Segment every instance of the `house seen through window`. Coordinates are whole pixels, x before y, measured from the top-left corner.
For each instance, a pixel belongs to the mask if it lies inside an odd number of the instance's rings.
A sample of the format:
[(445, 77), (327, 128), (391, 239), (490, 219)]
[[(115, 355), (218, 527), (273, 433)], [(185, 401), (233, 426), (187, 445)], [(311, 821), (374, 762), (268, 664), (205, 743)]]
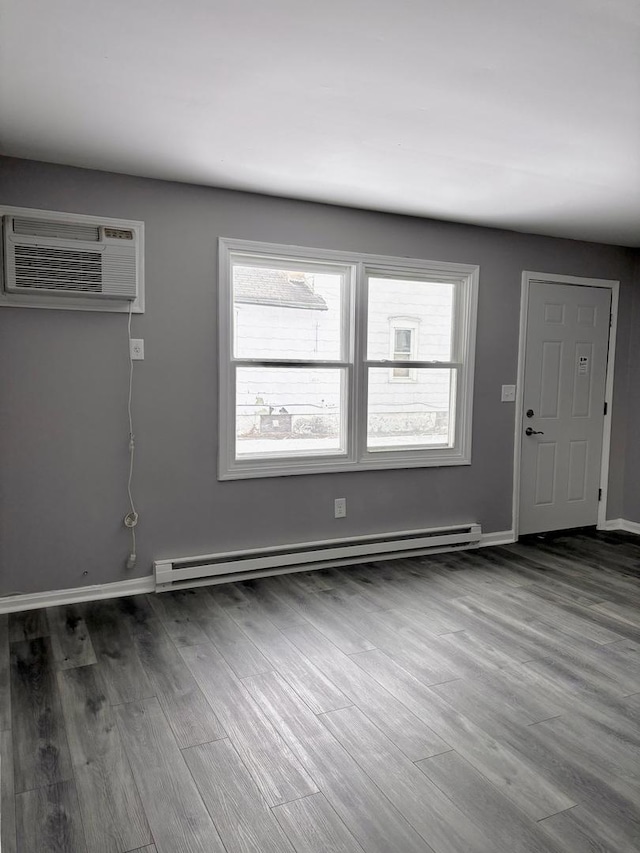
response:
[(301, 250), (297, 253), (250, 251), (239, 240), (237, 248), (223, 244), (221, 248), (221, 476), (257, 476), (362, 467), (401, 467), (409, 465), (463, 462), (462, 409), (468, 409), (464, 395), (469, 389), (467, 310), (472, 294), (470, 273), (438, 276), (432, 269), (417, 271), (389, 258), (383, 269), (363, 262), (362, 256), (347, 257)]

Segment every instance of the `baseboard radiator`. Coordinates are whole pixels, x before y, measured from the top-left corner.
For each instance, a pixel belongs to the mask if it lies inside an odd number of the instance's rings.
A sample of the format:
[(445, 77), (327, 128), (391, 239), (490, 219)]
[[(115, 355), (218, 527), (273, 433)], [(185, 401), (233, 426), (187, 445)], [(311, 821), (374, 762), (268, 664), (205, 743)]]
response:
[(481, 525), (473, 523), (459, 526), (394, 532), (357, 537), (310, 542), (201, 556), (154, 561), (156, 591), (223, 583), (263, 576), (404, 557), (413, 557), (430, 553), (476, 547), (481, 539)]

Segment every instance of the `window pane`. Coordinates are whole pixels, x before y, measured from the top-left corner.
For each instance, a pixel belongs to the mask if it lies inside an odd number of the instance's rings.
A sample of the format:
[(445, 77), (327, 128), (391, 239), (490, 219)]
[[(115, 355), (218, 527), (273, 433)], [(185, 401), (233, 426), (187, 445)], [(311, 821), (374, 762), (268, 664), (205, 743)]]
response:
[(341, 356), (341, 296), (345, 277), (341, 274), (316, 273), (291, 269), (245, 266), (234, 264), (232, 268), (233, 280), (234, 340), (234, 355), (238, 358), (267, 358), (321, 360), (339, 360)]
[(241, 367), (236, 371), (236, 458), (257, 458), (318, 456), (345, 452), (346, 446), (343, 412), (343, 389), (346, 383), (346, 371), (340, 368), (327, 369)]
[[(452, 329), (454, 285), (449, 283), (370, 277), (369, 282), (367, 358), (371, 360), (386, 360), (396, 353), (406, 352), (406, 360), (431, 361), (450, 361), (452, 350)], [(393, 333), (394, 353), (390, 355), (389, 349), (390, 329)], [(409, 326), (403, 324), (403, 319), (411, 321)]]
[(369, 368), (368, 377), (367, 449), (371, 451), (396, 449), (400, 450), (428, 447), (452, 447), (454, 442), (455, 388), (455, 370), (431, 369), (412, 369), (415, 380), (410, 383), (395, 383), (388, 368)]
[(397, 379), (404, 379), (411, 380), (411, 368), (393, 368), (393, 377)]
[(402, 354), (411, 354), (411, 329), (396, 328), (395, 331), (395, 353), (399, 355)]

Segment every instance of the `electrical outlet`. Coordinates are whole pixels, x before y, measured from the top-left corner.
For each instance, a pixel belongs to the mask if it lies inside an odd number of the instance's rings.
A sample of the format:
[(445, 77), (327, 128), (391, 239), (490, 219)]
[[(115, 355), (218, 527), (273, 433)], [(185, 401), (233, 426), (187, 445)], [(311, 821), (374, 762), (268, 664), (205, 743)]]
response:
[(502, 385), (501, 398), (501, 402), (511, 402), (515, 401), (516, 391), (516, 385)]
[(130, 344), (130, 352), (132, 360), (144, 360), (144, 339), (131, 339)]
[(338, 498), (334, 500), (334, 518), (343, 518), (347, 516), (346, 498)]

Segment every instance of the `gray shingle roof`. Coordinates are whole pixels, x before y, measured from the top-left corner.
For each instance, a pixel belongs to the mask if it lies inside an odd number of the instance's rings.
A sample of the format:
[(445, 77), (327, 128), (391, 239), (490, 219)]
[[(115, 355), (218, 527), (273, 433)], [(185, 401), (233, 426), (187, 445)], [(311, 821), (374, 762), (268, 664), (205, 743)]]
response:
[(314, 310), (329, 310), (325, 300), (313, 291), (312, 277), (299, 272), (249, 267), (233, 266), (234, 299), (236, 303), (258, 304)]

